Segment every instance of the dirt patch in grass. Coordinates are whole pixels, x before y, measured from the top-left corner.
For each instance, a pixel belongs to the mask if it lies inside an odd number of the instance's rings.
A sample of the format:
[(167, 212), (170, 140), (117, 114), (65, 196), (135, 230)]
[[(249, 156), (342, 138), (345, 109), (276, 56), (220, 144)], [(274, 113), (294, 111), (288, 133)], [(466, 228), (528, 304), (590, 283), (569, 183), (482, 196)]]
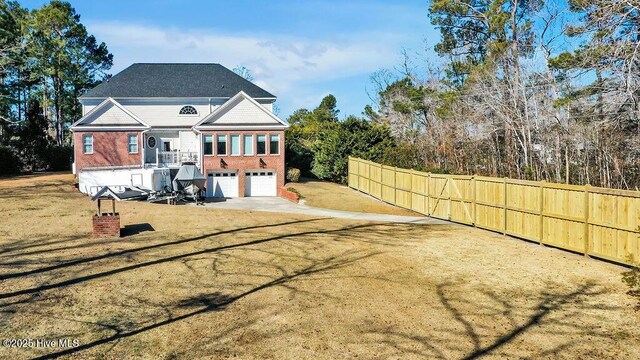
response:
[(447, 225), (381, 224), (270, 213), (221, 210), (210, 208), (158, 205), (135, 202), (117, 204), (124, 224), (138, 231), (119, 239), (90, 239), (89, 234), (93, 203), (70, 187), (71, 176), (57, 176), (0, 181), (0, 338), (79, 339), (79, 348), (0, 348), (0, 358), (20, 359), (55, 354), (83, 358), (356, 358), (469, 358), (487, 355), (491, 358), (640, 358), (640, 320), (633, 310), (634, 301), (620, 280), (621, 267), (468, 227)]
[(386, 214), (408, 216), (424, 216), (418, 213), (387, 204), (370, 196), (349, 188), (346, 186), (334, 183), (308, 179), (304, 179), (299, 183), (287, 183), (286, 188), (293, 187), (303, 196), (306, 205), (323, 208), (346, 211)]

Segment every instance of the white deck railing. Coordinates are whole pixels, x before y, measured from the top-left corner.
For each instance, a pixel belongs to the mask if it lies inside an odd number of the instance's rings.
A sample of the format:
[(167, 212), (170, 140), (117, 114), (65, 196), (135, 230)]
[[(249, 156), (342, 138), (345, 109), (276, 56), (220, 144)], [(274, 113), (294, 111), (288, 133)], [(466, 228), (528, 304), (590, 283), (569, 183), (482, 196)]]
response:
[(198, 162), (198, 152), (192, 152), (176, 150), (166, 151), (160, 151), (156, 148), (156, 166), (167, 165), (180, 165), (186, 162)]

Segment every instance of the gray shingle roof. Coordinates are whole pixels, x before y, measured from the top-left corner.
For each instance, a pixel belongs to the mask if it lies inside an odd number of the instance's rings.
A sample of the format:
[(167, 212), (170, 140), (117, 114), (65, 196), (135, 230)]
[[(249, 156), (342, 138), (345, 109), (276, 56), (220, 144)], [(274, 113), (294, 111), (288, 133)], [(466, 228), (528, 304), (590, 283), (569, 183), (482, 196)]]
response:
[(275, 96), (219, 64), (189, 63), (135, 63), (101, 84), (85, 93), (80, 98), (164, 97), (232, 97), (242, 90), (253, 98), (275, 98)]

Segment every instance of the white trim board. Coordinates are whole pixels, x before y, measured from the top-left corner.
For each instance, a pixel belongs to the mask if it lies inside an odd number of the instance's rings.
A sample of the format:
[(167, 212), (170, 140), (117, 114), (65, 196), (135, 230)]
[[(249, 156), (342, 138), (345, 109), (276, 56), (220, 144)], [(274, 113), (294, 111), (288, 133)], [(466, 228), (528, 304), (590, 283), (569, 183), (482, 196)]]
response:
[[(260, 104), (258, 102), (242, 91), (240, 92), (218, 107), (216, 109), (194, 125), (194, 128), (204, 128), (212, 126), (215, 126), (215, 120), (211, 123), (206, 123), (229, 110), (233, 109), (234, 102), (239, 99), (243, 99), (249, 101), (253, 105), (278, 123), (280, 127), (288, 128), (289, 124), (284, 121)], [(267, 124), (265, 125), (252, 125), (252, 127), (275, 126)], [(234, 125), (234, 127), (240, 128), (242, 125)], [(229, 125), (222, 124), (218, 126), (227, 126)]]
[[(132, 128), (130, 129), (136, 128), (137, 129), (139, 128), (146, 129), (151, 127), (143, 121), (138, 117), (116, 101), (110, 97), (105, 100), (96, 106), (92, 109), (86, 114), (70, 126), (71, 131), (87, 129), (92, 128), (111, 128), (112, 131), (115, 128)], [(141, 125), (140, 127), (134, 126), (108, 126), (110, 125), (102, 126), (91, 126), (91, 125), (84, 127), (79, 125), (84, 121), (88, 119), (98, 111), (109, 104), (111, 104), (115, 106)]]
[(200, 126), (196, 129), (202, 131), (214, 130), (212, 131), (219, 130), (223, 130), (227, 131), (227, 130), (231, 131), (236, 130), (240, 131), (241, 130), (283, 130), (287, 129), (287, 126), (279, 125), (266, 125), (262, 126), (250, 125), (243, 126), (239, 125), (230, 126), (218, 125), (219, 126), (211, 125), (205, 126)]
[[(175, 100), (175, 101), (192, 99), (205, 100), (209, 99), (214, 100), (220, 100), (231, 99), (228, 97), (115, 97), (115, 99), (138, 100)], [(105, 97), (80, 97), (79, 100), (81, 102), (85, 100), (98, 100), (105, 99)], [(274, 103), (277, 99), (277, 97), (256, 97), (255, 100), (273, 100)]]

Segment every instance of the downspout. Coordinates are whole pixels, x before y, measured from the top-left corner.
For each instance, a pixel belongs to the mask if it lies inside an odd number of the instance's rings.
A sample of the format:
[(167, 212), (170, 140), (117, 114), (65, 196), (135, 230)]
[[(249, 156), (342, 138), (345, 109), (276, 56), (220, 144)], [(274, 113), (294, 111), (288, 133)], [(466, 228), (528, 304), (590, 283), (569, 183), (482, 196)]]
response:
[(70, 131), (72, 132), (73, 146), (73, 158), (72, 169), (72, 173), (74, 176), (74, 177), (78, 178), (77, 172), (76, 169), (76, 150), (75, 132), (73, 128), (74, 127), (70, 127)]
[(192, 129), (197, 135), (198, 139), (198, 146), (199, 150), (198, 155), (200, 167), (200, 170), (203, 171), (203, 165), (204, 167), (203, 158), (202, 136), (202, 132), (197, 129), (193, 126)]

